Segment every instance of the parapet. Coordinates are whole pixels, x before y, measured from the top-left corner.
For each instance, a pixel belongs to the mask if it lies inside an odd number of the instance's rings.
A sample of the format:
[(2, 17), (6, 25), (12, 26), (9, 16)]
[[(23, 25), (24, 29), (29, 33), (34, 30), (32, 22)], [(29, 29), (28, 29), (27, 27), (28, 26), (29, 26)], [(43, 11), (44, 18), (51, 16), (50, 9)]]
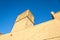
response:
[(17, 17), (16, 22), (17, 22), (27, 17), (33, 24), (34, 22), (34, 17), (30, 11), (31, 10), (28, 10), (24, 12)]

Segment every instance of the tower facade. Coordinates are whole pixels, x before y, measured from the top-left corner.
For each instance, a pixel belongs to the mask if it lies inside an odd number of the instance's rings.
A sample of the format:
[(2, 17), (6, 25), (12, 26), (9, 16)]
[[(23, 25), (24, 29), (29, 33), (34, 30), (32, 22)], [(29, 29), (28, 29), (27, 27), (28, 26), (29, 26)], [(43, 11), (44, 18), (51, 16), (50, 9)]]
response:
[(43, 23), (36, 25), (34, 25), (34, 17), (30, 11), (28, 10), (19, 15), (18, 16), (12, 29), (10, 33), (5, 34), (1, 34), (0, 36), (0, 40), (60, 40), (60, 12), (54, 13), (55, 12), (51, 12), (51, 14), (53, 18), (53, 19)]

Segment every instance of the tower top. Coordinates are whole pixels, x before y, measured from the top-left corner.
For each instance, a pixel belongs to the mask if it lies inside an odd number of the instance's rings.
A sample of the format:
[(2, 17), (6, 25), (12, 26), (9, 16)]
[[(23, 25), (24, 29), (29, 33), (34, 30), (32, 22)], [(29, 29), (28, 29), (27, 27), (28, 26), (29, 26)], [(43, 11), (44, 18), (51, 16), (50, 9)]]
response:
[(34, 17), (32, 13), (31, 13), (29, 9), (27, 10), (21, 14), (17, 17), (16, 22), (17, 22), (25, 18), (26, 17), (32, 22), (34, 23)]

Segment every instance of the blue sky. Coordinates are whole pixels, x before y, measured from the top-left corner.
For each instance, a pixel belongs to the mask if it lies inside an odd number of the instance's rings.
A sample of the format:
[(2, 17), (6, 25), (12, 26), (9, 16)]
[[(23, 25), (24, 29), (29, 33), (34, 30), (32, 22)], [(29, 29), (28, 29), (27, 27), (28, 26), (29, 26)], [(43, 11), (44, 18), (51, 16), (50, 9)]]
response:
[(52, 19), (50, 11), (51, 12), (52, 11), (56, 12), (60, 11), (60, 0), (0, 0), (0, 33), (1, 33), (5, 34), (10, 32), (13, 26), (17, 16), (24, 11), (28, 9), (30, 9), (30, 10), (33, 14), (35, 18), (34, 21), (35, 21), (35, 25), (40, 24), (38, 23), (42, 23), (48, 21)]

